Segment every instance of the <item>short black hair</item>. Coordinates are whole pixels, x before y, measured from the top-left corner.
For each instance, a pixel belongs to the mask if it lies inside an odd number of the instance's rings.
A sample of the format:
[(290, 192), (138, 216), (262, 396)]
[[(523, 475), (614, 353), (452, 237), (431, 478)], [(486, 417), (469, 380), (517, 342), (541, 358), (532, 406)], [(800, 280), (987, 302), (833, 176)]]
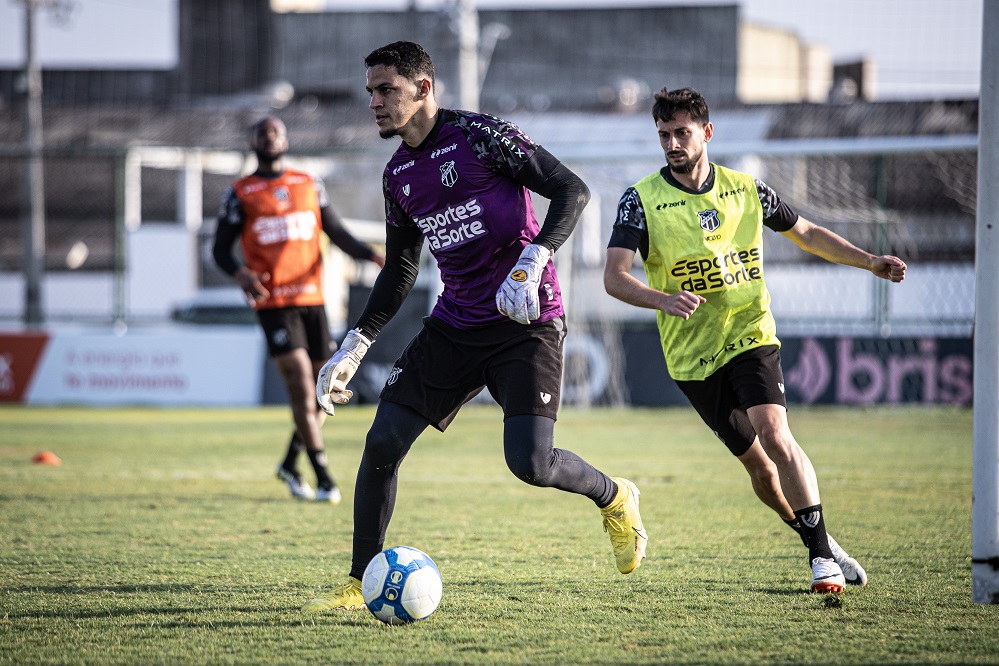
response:
[(249, 128), (251, 139), (255, 138), (258, 133), (266, 123), (273, 122), (281, 126), (287, 133), (287, 128), (281, 119), (271, 115), (267, 115), (254, 122)]
[(422, 78), (428, 78), (433, 84), (435, 75), (433, 61), (425, 49), (418, 43), (406, 41), (397, 41), (374, 50), (364, 60), (365, 67), (369, 68), (380, 65), (387, 67), (394, 67), (400, 75), (414, 82)]
[(655, 121), (667, 122), (673, 119), (677, 112), (685, 112), (689, 114), (692, 121), (703, 124), (709, 123), (709, 109), (706, 101), (700, 93), (692, 88), (686, 87), (671, 91), (664, 87), (654, 95), (654, 104), (652, 110), (652, 116)]

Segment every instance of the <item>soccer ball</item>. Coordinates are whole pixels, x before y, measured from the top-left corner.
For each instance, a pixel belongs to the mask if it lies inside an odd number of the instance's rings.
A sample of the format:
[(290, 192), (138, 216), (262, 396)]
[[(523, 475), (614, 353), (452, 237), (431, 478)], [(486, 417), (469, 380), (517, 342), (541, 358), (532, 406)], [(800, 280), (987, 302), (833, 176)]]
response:
[(376, 618), (390, 625), (410, 623), (426, 618), (436, 610), (442, 595), (442, 579), (438, 568), (428, 555), (413, 547), (399, 546), (384, 550), (373, 558), (366, 568), (362, 578), (362, 593), (367, 607)]

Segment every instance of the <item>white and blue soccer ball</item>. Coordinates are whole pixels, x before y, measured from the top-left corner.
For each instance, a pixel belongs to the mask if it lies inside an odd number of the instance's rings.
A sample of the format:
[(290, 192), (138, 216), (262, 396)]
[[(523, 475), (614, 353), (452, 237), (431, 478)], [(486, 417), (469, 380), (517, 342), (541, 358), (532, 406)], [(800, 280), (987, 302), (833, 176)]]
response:
[(367, 607), (376, 618), (390, 625), (411, 623), (429, 617), (436, 609), (442, 597), (442, 579), (438, 568), (429, 556), (418, 549), (405, 546), (398, 546), (383, 551), (374, 557), (365, 569), (362, 579), (362, 593)]

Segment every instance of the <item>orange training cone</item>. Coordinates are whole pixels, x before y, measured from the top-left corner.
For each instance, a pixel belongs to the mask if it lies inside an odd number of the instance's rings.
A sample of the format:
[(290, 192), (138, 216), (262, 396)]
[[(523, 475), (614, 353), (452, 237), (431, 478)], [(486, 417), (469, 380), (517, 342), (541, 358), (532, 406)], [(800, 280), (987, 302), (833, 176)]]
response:
[(49, 451), (45, 451), (35, 455), (32, 459), (33, 463), (38, 464), (57, 466), (62, 464), (61, 459), (53, 453)]

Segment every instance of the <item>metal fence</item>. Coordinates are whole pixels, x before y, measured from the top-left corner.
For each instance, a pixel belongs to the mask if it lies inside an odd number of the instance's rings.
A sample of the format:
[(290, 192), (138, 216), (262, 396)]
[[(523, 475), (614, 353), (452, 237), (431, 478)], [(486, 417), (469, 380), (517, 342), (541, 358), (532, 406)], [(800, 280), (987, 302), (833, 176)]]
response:
[[(897, 254), (912, 266), (905, 288), (894, 289), (864, 273), (831, 266), (804, 253), (777, 234), (765, 234), (768, 280), (783, 328), (798, 334), (849, 333), (970, 334), (972, 320), (977, 152), (973, 143), (953, 141), (916, 150), (917, 144), (852, 149), (847, 142), (826, 142), (821, 151), (724, 154), (718, 161), (748, 171), (766, 181), (799, 213), (873, 252)], [(193, 288), (227, 285), (212, 263), (208, 247), (220, 198), (227, 185), (250, 166), (240, 152), (136, 147), (125, 151), (51, 151), (44, 154), (45, 209), (44, 316), (46, 321), (102, 321), (157, 318), (130, 297), (156, 285), (137, 286), (132, 283), (148, 258), (129, 256), (129, 239), (151, 225), (191, 234), (191, 258), (175, 257), (179, 265), (193, 264)], [(619, 197), (628, 186), (661, 166), (660, 158), (570, 155), (566, 162), (585, 179), (595, 196), (572, 238), (572, 251), (560, 253), (561, 270), (571, 277), (570, 289), (575, 295), (573, 317), (581, 321), (641, 321), (646, 314), (618, 303), (601, 292), (602, 258)], [(380, 174), (386, 154), (353, 153), (295, 156), (292, 160), (324, 177), (335, 206), (346, 217), (378, 220), (381, 216)], [(0, 201), (0, 321), (17, 322), (24, 313), (25, 198), (11, 195)], [(26, 156), (10, 149), (0, 154), (0, 188), (9, 193), (22, 192)], [(177, 276), (150, 276), (166, 285)], [(545, 201), (536, 202), (543, 214)]]

